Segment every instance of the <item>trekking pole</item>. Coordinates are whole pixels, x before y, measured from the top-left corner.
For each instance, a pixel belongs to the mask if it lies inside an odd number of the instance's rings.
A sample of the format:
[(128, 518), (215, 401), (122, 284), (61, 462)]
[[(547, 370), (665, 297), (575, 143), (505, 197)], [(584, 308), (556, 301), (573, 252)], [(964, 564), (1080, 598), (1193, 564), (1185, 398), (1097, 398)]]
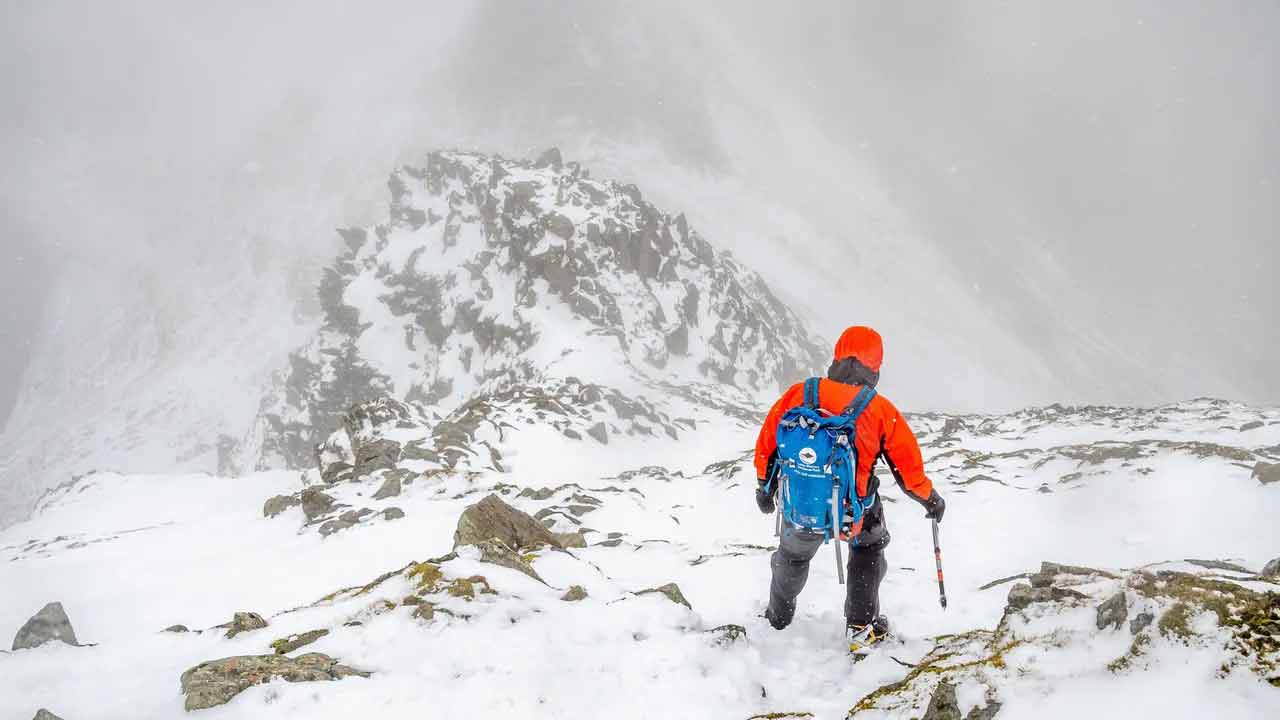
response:
[(941, 607), (945, 610), (947, 606), (947, 600), (946, 596), (942, 566), (938, 524), (937, 520), (933, 520), (932, 525), (932, 531), (937, 571), (937, 577)]
[(840, 530), (841, 516), (839, 510), (840, 490), (838, 482), (833, 486), (832, 503), (832, 517), (834, 546), (838, 580), (841, 585), (845, 584), (844, 564), (842, 558), (841, 547)]

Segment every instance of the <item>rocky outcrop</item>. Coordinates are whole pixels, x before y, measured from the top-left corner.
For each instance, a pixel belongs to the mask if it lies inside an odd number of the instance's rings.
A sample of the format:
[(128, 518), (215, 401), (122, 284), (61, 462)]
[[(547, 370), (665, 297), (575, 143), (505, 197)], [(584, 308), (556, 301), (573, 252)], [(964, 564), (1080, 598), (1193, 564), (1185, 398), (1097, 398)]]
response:
[(13, 641), (11, 650), (34, 648), (53, 640), (57, 640), (75, 647), (79, 645), (76, 635), (69, 619), (60, 602), (52, 602), (47, 604), (20, 628)]
[(481, 551), (480, 561), (515, 570), (545, 584), (543, 580), (536, 572), (529, 563), (512, 549), (500, 540), (495, 538), (481, 541), (475, 544)]
[(1096, 616), (1095, 623), (1098, 630), (1102, 630), (1108, 627), (1118, 630), (1128, 618), (1126, 594), (1122, 591), (1110, 597), (1096, 608)]
[(963, 720), (956, 695), (955, 686), (950, 682), (944, 680), (939, 682), (931, 698), (922, 720)]
[(491, 494), (465, 510), (459, 518), (454, 537), (454, 548), (466, 545), (478, 545), (485, 540), (496, 539), (511, 550), (526, 551), (548, 546), (562, 549), (561, 541), (551, 532), (531, 516), (509, 505), (496, 495)]
[(267, 627), (268, 623), (259, 613), (247, 612), (235, 612), (233, 618), (230, 622), (215, 626), (220, 629), (226, 629), (225, 637), (229, 639), (243, 633)]
[(41, 708), (36, 713), (33, 720), (63, 720), (62, 718), (47, 710), (48, 709)]
[(328, 635), (330, 631), (327, 629), (316, 629), (306, 632), (292, 635), (275, 640), (271, 644), (272, 649), (279, 655), (285, 655), (293, 652), (300, 648), (310, 644)]
[(399, 496), (402, 491), (401, 481), (399, 477), (389, 475), (384, 481), (381, 487), (374, 493), (374, 500), (381, 500)]
[(277, 654), (227, 657), (202, 663), (182, 673), (180, 680), (181, 691), (186, 696), (184, 706), (187, 711), (199, 710), (224, 704), (241, 692), (253, 686), (280, 679), (290, 682), (332, 681), (351, 676), (369, 677), (371, 673), (350, 668), (322, 653), (310, 653), (294, 658)]
[(290, 508), (301, 505), (301, 499), (296, 495), (278, 495), (270, 498), (264, 503), (263, 510), (263, 517), (272, 518)]
[(1277, 557), (1268, 562), (1263, 568), (1260, 574), (1262, 577), (1271, 578), (1280, 578), (1280, 557)]

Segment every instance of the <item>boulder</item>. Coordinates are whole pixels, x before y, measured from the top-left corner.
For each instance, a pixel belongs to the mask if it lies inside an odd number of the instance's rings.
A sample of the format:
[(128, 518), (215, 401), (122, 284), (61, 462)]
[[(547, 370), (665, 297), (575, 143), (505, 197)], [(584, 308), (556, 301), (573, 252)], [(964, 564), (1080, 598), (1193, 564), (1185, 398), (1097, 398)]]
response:
[(1124, 592), (1120, 591), (1110, 597), (1096, 608), (1096, 627), (1100, 630), (1110, 627), (1118, 630), (1128, 618), (1127, 611), (1127, 600)]
[(685, 597), (679, 587), (676, 583), (668, 583), (661, 586), (642, 590), (635, 593), (638, 596), (649, 594), (661, 594), (672, 602), (682, 605), (691, 610), (691, 605)]
[(555, 212), (548, 212), (542, 219), (543, 226), (547, 231), (567, 240), (573, 237), (575, 229), (573, 222), (567, 217)]
[(1262, 577), (1275, 578), (1280, 578), (1280, 557), (1277, 557), (1268, 562), (1263, 568), (1260, 574)]
[(12, 644), (11, 650), (34, 648), (52, 640), (57, 640), (73, 646), (79, 645), (71, 623), (60, 602), (52, 602), (47, 604), (24, 624), (17, 633)]
[(308, 487), (301, 492), (300, 501), (307, 522), (312, 522), (330, 512), (334, 507), (336, 502), (334, 498), (315, 487)]
[(959, 707), (954, 684), (943, 679), (935, 689), (922, 720), (964, 720)]
[(491, 494), (465, 510), (459, 518), (454, 537), (454, 548), (465, 545), (476, 545), (485, 540), (496, 539), (513, 551), (524, 551), (546, 546), (562, 549), (561, 541), (552, 533), (531, 516), (509, 505), (496, 495)]
[(497, 539), (482, 540), (475, 544), (481, 551), (480, 561), (515, 570), (545, 584), (543, 580), (529, 564), (517, 553), (504, 543)]
[(1150, 612), (1144, 611), (1135, 616), (1130, 622), (1129, 628), (1132, 635), (1136, 635), (1141, 632), (1152, 624), (1155, 618), (1154, 614)]
[(247, 632), (267, 627), (268, 623), (257, 613), (244, 611), (234, 613), (232, 621), (215, 627), (227, 630), (225, 637), (229, 639), (234, 637), (240, 633)]
[(606, 426), (603, 422), (598, 422), (587, 429), (587, 434), (602, 444), (608, 444), (608, 434)]
[(356, 461), (354, 472), (356, 478), (363, 477), (377, 471), (395, 468), (401, 457), (401, 443), (382, 438), (361, 443), (356, 452)]
[(300, 505), (301, 501), (296, 495), (278, 495), (269, 499), (264, 503), (263, 510), (264, 517), (271, 518), (283, 512), (289, 508)]
[(393, 497), (399, 496), (402, 491), (401, 482), (398, 476), (393, 476), (389, 475), (373, 496), (375, 500), (381, 500)]
[(560, 599), (567, 602), (575, 602), (583, 600), (588, 597), (588, 592), (583, 586), (577, 585), (571, 585), (566, 592), (562, 595)]
[(404, 518), (406, 513), (399, 507), (388, 507), (383, 512), (384, 519), (389, 521)]
[(312, 643), (329, 634), (329, 629), (317, 629), (298, 634), (294, 634), (284, 638), (277, 639), (271, 643), (271, 647), (275, 650), (276, 654), (285, 655)]
[(184, 633), (191, 632), (187, 626), (180, 624), (176, 624), (165, 628), (162, 632), (177, 633)]
[(1271, 463), (1263, 461), (1258, 461), (1255, 465), (1252, 472), (1252, 477), (1264, 485), (1280, 482), (1280, 463)]
[(33, 720), (63, 720), (62, 718), (47, 710), (48, 709), (40, 708), (36, 713)]
[(227, 657), (202, 663), (183, 672), (180, 679), (181, 690), (186, 697), (184, 707), (189, 711), (214, 707), (226, 703), (236, 695), (254, 685), (263, 684), (278, 678), (290, 682), (333, 681), (353, 675), (367, 678), (371, 674), (339, 664), (337, 660), (321, 653), (309, 653), (295, 658), (276, 654)]

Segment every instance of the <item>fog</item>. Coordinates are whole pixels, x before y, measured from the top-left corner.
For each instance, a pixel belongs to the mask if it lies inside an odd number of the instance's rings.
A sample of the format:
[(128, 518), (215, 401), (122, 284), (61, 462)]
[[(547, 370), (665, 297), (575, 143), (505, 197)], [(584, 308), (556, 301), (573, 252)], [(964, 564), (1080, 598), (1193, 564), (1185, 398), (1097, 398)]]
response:
[[(1280, 6), (1268, 2), (830, 3), (796, 9), (768, 4), (418, 2), (132, 3), (9, 2), (0, 9), (0, 142), (5, 170), (0, 179), (0, 305), (0, 420), (22, 387), (23, 370), (58, 326), (48, 321), (50, 296), (70, 278), (96, 278), (72, 294), (74, 311), (91, 320), (117, 287), (145, 284), (170, 323), (200, 313), (214, 287), (249, 271), (306, 304), (315, 273), (335, 247), (332, 227), (374, 221), (384, 207), (387, 171), (433, 147), (466, 147), (524, 156), (555, 144), (599, 174), (636, 182), (667, 210), (680, 211), (791, 297), (805, 295), (797, 255), (831, 264), (856, 256), (857, 274), (884, 271), (891, 289), (866, 305), (895, 331), (888, 342), (922, 348), (912, 367), (918, 405), (981, 408), (1058, 400), (1156, 403), (1208, 394), (1274, 404), (1280, 395), (1271, 357), (1280, 351), (1278, 268), (1280, 160)], [(948, 342), (931, 345), (930, 308), (950, 305), (954, 287), (1041, 364), (1032, 374), (977, 336), (961, 348), (964, 329), (947, 319)], [(853, 305), (818, 303), (818, 330), (829, 335), (865, 316)], [(966, 382), (953, 361), (1017, 375), (1016, 389)]]

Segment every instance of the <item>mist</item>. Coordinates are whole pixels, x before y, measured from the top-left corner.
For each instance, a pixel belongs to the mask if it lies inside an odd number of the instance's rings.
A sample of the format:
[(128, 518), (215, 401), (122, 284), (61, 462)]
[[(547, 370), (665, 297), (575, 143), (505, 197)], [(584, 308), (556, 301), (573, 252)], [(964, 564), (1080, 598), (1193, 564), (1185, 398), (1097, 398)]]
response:
[[(1206, 394), (1273, 404), (1280, 393), (1269, 359), (1277, 350), (1279, 129), (1280, 6), (1260, 3), (833, 3), (783, 10), (769, 4), (583, 3), (295, 3), (246, 4), (17, 2), (0, 9), (3, 155), (0, 418), (22, 392), (31, 361), (58, 343), (82, 342), (85, 359), (96, 353), (95, 322), (129, 289), (144, 288), (159, 325), (181, 326), (233, 282), (249, 277), (280, 292), (242, 298), (232, 312), (260, 312), (264, 298), (286, 298), (272, 313), (307, 314), (317, 271), (337, 247), (332, 228), (371, 221), (385, 206), (385, 174), (433, 147), (463, 147), (525, 157), (554, 144), (598, 174), (636, 183), (662, 208), (681, 213), (811, 313), (824, 338), (854, 321), (885, 328), (894, 393), (918, 408), (991, 409), (1058, 401), (1159, 403)], [(824, 267), (810, 293), (803, 274), (817, 257)], [(91, 371), (68, 361), (66, 375)]]

